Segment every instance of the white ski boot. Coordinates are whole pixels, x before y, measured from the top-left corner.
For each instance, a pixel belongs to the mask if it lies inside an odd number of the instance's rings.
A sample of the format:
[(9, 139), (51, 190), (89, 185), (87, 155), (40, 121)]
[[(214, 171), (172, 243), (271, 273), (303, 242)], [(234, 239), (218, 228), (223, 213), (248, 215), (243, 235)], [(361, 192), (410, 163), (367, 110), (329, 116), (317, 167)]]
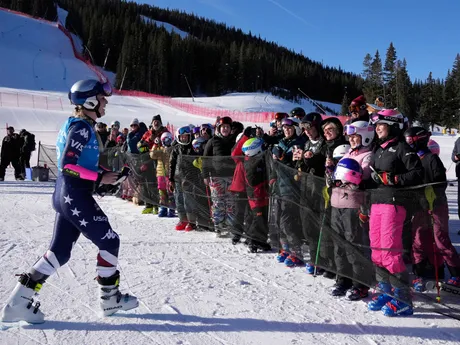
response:
[(41, 288), (42, 284), (36, 282), (30, 279), (29, 274), (21, 274), (18, 282), (6, 304), (2, 310), (0, 322), (12, 322), (25, 321), (32, 324), (39, 324), (45, 322), (43, 313), (39, 310), (40, 304), (39, 302), (35, 302), (33, 298)]
[(122, 294), (119, 290), (119, 271), (116, 271), (116, 273), (110, 277), (102, 277), (98, 276), (97, 279), (98, 283), (101, 285), (100, 290), (100, 305), (102, 312), (104, 316), (109, 316), (115, 313), (120, 310), (126, 311), (138, 307), (139, 303), (136, 297), (128, 294)]

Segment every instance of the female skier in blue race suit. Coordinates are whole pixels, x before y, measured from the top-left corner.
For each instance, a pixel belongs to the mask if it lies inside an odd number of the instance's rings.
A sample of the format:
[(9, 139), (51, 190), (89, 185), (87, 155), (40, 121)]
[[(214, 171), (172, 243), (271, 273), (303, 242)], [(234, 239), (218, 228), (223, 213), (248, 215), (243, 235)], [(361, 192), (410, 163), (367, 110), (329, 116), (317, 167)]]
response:
[(69, 93), (69, 100), (76, 106), (74, 115), (65, 122), (58, 135), (56, 146), (59, 172), (52, 201), (56, 214), (54, 232), (50, 247), (46, 252), (33, 266), (28, 273), (21, 274), (18, 282), (1, 314), (1, 322), (26, 321), (30, 323), (44, 323), (44, 315), (39, 309), (39, 302), (34, 302), (33, 297), (41, 288), (46, 279), (69, 260), (73, 246), (81, 234), (92, 241), (99, 249), (97, 257), (97, 281), (100, 286), (100, 305), (104, 315), (110, 315), (119, 310), (129, 310), (138, 306), (137, 298), (128, 294), (122, 295), (119, 291), (119, 273), (117, 269), (118, 255), (120, 241), (117, 233), (113, 231), (106, 216), (92, 196), (95, 189), (102, 184), (108, 185), (114, 184), (119, 176), (116, 172), (105, 171), (99, 167), (99, 153), (103, 148), (99, 136), (93, 129), (97, 119), (105, 115), (106, 98), (112, 94), (110, 84), (92, 80), (83, 80), (74, 84)]

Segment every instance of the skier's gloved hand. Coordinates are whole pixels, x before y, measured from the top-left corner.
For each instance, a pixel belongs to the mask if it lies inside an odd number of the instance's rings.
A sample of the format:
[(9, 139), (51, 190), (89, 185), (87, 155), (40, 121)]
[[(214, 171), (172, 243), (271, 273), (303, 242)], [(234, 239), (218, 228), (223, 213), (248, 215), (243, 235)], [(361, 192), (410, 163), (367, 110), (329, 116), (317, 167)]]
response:
[(361, 225), (363, 225), (369, 222), (369, 216), (366, 214), (362, 213), (362, 210), (360, 210), (358, 214)]
[(384, 185), (393, 185), (397, 184), (398, 180), (397, 181), (397, 176), (392, 173), (388, 172), (384, 172), (380, 174)]
[(373, 171), (372, 173), (371, 171), (371, 177), (375, 183), (379, 184), (383, 184), (382, 178), (381, 177), (377, 172)]

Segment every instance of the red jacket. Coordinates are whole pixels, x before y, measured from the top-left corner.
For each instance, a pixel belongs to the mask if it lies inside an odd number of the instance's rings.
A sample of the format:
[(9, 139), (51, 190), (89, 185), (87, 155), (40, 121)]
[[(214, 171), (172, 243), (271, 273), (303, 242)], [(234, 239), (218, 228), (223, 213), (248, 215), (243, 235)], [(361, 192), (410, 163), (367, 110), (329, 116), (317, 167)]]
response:
[(249, 138), (243, 135), (239, 141), (236, 144), (231, 154), (236, 164), (231, 185), (229, 186), (228, 190), (232, 192), (246, 192), (246, 180), (244, 166), (243, 164), (244, 160), (244, 155), (242, 151), (242, 148), (244, 144)]
[(168, 129), (166, 127), (162, 126), (157, 130), (156, 131), (152, 129), (145, 132), (141, 139), (141, 142), (148, 144), (149, 150), (153, 148), (155, 138), (160, 137), (163, 133), (168, 132)]

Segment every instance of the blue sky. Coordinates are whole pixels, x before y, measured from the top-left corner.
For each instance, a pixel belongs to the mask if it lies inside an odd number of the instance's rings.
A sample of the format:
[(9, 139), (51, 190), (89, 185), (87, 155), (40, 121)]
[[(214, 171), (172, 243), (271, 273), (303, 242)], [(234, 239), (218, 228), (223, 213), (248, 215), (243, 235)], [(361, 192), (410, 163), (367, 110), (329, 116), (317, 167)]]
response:
[(429, 72), (433, 72), (434, 77), (445, 78), (448, 69), (452, 67), (456, 54), (460, 52), (460, 22), (457, 17), (460, 12), (460, 0), (382, 0), (378, 1), (366, 0), (146, 0), (138, 2), (150, 4), (163, 8), (180, 9), (233, 26), (284, 46), (299, 52), (314, 60), (352, 72), (361, 73), (363, 60), (366, 53), (373, 55), (378, 48), (383, 59), (390, 42), (394, 43), (399, 59), (406, 58), (411, 79), (426, 79)]

